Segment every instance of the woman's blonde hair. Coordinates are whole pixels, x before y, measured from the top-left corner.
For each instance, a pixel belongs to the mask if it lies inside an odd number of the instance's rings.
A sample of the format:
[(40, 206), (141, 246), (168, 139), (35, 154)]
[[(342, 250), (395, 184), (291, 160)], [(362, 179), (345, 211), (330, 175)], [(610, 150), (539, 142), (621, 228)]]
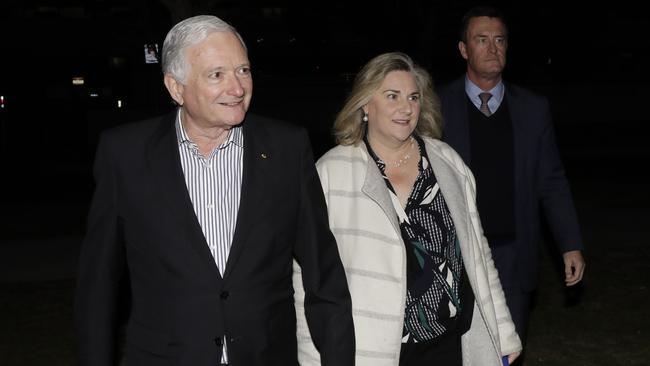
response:
[(368, 62), (355, 77), (352, 90), (343, 107), (335, 119), (333, 131), (337, 143), (343, 145), (354, 145), (363, 139), (366, 127), (362, 120), (364, 113), (362, 109), (370, 100), (388, 74), (393, 71), (406, 71), (413, 74), (421, 96), (421, 109), (419, 119), (415, 131), (420, 136), (435, 138), (440, 138), (442, 131), (442, 115), (440, 109), (440, 101), (433, 89), (433, 82), (428, 72), (413, 62), (408, 55), (398, 52), (392, 52), (379, 55)]

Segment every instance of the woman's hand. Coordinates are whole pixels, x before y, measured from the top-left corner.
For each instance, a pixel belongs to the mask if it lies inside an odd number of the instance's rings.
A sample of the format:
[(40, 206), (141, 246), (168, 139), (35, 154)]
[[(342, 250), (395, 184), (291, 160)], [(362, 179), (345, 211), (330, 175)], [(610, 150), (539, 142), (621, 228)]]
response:
[(511, 354), (510, 354), (506, 357), (508, 357), (508, 362), (509, 366), (511, 364), (520, 356), (521, 352), (516, 352)]

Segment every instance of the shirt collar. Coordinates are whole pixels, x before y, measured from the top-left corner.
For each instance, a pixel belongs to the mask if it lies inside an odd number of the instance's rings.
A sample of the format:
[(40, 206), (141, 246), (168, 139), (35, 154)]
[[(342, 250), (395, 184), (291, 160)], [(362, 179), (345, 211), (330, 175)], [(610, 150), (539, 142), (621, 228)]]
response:
[(383, 173), (385, 168), (385, 162), (377, 155), (376, 154), (372, 148), (368, 140), (367, 135), (367, 130), (366, 133), (363, 138), (363, 141), (365, 145), (368, 152), (368, 153), (378, 166), (379, 167), (381, 172)]
[[(243, 136), (241, 124), (230, 129), (227, 139), (217, 148), (218, 150), (227, 146), (231, 143), (243, 149)], [(177, 136), (178, 144), (195, 144), (188, 136), (184, 127), (181, 121), (181, 108), (178, 108), (175, 123), (176, 132)]]
[(489, 90), (485, 91), (480, 88), (475, 84), (465, 75), (465, 90), (466, 94), (472, 102), (476, 107), (476, 108), (480, 108), (481, 102), (479, 94), (485, 92), (492, 94), (492, 98), (488, 102), (491, 111), (495, 111), (499, 107), (503, 100), (505, 91), (505, 87), (502, 81), (499, 81), (496, 86)]

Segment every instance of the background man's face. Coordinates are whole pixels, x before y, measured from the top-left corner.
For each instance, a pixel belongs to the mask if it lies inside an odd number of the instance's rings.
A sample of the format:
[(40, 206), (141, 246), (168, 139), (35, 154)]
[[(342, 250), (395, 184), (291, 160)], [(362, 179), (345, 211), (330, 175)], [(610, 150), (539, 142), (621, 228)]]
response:
[(467, 43), (459, 42), (459, 49), (463, 58), (467, 60), (468, 72), (482, 78), (490, 78), (499, 77), (506, 64), (507, 36), (505, 27), (499, 19), (483, 16), (471, 18), (468, 26), (466, 35)]

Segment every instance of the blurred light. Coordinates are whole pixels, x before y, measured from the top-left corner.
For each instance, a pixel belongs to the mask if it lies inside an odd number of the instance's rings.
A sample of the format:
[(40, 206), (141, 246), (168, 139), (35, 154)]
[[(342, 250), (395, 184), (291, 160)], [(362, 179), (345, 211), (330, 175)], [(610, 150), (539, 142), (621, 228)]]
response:
[(258, 44), (259, 43), (260, 43), (264, 41), (264, 38), (259, 38), (256, 40)]
[(117, 68), (121, 68), (126, 66), (127, 62), (128, 61), (124, 58), (120, 57), (111, 57), (111, 62), (113, 67)]
[(122, 107), (122, 102), (121, 100), (117, 100), (117, 107), (120, 108)]
[(97, 93), (90, 93), (89, 96), (94, 98), (99, 97), (99, 94)]
[(1, 109), (5, 108), (5, 100), (3, 95), (0, 95), (0, 108), (3, 108)]
[(82, 77), (78, 77), (72, 77), (72, 84), (75, 85), (84, 85), (84, 78)]
[(552, 59), (549, 57), (547, 61), (547, 63), (549, 66), (552, 62)]

